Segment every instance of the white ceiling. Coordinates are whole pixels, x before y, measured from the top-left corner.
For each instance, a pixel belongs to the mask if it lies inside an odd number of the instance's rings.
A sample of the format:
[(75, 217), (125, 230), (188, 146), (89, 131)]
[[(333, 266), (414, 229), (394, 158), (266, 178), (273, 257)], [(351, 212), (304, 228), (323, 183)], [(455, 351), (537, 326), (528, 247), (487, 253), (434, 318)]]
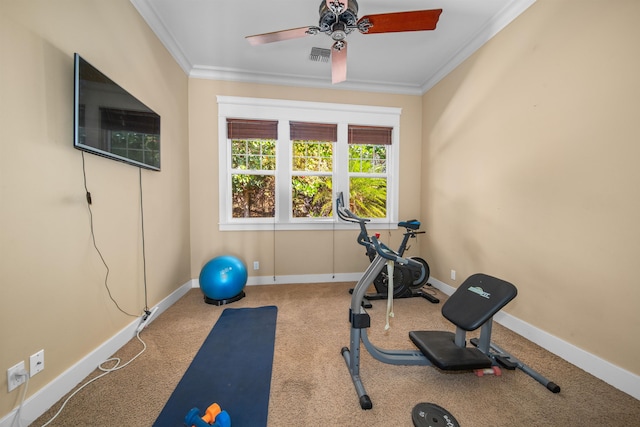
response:
[(245, 36), (301, 27), (318, 25), (320, 0), (130, 0), (154, 32), (184, 70), (190, 77), (311, 87), (346, 89), (405, 94), (420, 94), (424, 93), (531, 5), (536, 0), (358, 0), (359, 7), (358, 18), (371, 14), (430, 9), (444, 9), (435, 31), (427, 31), (365, 35), (355, 31), (347, 36), (348, 48), (347, 81), (335, 85), (331, 84), (331, 62), (315, 62), (308, 59), (312, 47), (330, 48), (332, 39), (323, 34), (251, 47)]

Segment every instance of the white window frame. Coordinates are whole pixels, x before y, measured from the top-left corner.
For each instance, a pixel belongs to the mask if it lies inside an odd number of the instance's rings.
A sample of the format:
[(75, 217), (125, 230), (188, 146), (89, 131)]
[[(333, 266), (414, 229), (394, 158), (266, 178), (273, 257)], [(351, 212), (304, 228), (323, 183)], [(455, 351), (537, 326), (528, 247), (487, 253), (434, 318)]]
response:
[[(335, 200), (338, 193), (342, 191), (348, 204), (349, 186), (348, 159), (348, 124), (392, 127), (392, 143), (387, 150), (387, 218), (372, 218), (370, 223), (381, 229), (397, 229), (398, 213), (400, 122), (401, 108), (268, 99), (225, 96), (217, 96), (218, 108), (219, 188), (219, 230), (224, 231), (251, 230), (322, 230), (342, 228), (353, 228), (353, 224), (345, 224), (334, 214), (332, 218), (291, 218), (291, 169), (292, 146), (290, 139), (289, 121), (328, 123), (337, 123), (338, 140), (334, 146), (333, 179), (333, 201), (335, 214)], [(231, 165), (230, 145), (227, 136), (227, 118), (262, 120), (278, 120), (278, 142), (276, 148), (276, 188), (278, 192), (276, 199), (276, 218), (232, 218), (232, 199), (230, 179)], [(282, 147), (286, 140), (286, 150)], [(290, 206), (280, 206), (286, 203)]]

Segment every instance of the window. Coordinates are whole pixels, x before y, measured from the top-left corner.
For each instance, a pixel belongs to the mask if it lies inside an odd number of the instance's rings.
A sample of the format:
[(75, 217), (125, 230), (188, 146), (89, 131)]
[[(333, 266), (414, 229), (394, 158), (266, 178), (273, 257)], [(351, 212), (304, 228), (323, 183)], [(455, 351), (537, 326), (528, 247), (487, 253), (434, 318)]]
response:
[(292, 218), (331, 218), (333, 210), (333, 172), (334, 144), (337, 140), (337, 124), (312, 123), (289, 121), (292, 157), (291, 158), (291, 180)]
[(275, 214), (275, 183), (276, 161), (277, 121), (264, 121), (236, 119), (228, 118), (227, 123), (227, 137), (231, 144), (231, 170), (232, 218), (273, 218)]
[(351, 210), (358, 216), (376, 218), (386, 218), (387, 204), (387, 148), (392, 142), (392, 128), (383, 127), (348, 125), (349, 161), (349, 197)]
[(397, 222), (397, 178), (399, 143), (399, 121), (400, 109), (396, 108), (230, 97), (218, 96), (219, 124), (220, 230), (291, 229), (329, 229), (342, 225), (333, 215), (337, 193), (342, 192), (351, 209), (357, 214), (385, 226), (394, 226)]

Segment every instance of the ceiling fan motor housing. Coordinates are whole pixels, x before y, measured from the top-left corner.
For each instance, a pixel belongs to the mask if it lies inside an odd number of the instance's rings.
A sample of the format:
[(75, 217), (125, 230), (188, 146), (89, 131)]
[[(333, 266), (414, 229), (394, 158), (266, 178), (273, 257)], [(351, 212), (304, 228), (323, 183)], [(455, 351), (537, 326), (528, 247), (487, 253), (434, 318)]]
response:
[(351, 32), (355, 28), (357, 21), (358, 5), (356, 0), (347, 0), (347, 8), (338, 16), (327, 6), (326, 1), (322, 1), (319, 8), (320, 19), (319, 24), (320, 31), (332, 36), (333, 40), (341, 40), (345, 38), (347, 34)]

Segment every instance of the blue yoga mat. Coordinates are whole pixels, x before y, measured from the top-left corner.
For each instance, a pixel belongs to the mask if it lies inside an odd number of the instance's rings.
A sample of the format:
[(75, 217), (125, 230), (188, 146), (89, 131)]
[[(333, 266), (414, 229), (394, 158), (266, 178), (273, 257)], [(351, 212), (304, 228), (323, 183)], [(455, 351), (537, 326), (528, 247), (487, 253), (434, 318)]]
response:
[(213, 403), (218, 403), (222, 409), (229, 413), (233, 427), (259, 427), (267, 425), (267, 421), (277, 313), (277, 306), (254, 308), (225, 309), (172, 394), (155, 422), (153, 427), (183, 427), (185, 417), (191, 408), (198, 407), (202, 412)]

